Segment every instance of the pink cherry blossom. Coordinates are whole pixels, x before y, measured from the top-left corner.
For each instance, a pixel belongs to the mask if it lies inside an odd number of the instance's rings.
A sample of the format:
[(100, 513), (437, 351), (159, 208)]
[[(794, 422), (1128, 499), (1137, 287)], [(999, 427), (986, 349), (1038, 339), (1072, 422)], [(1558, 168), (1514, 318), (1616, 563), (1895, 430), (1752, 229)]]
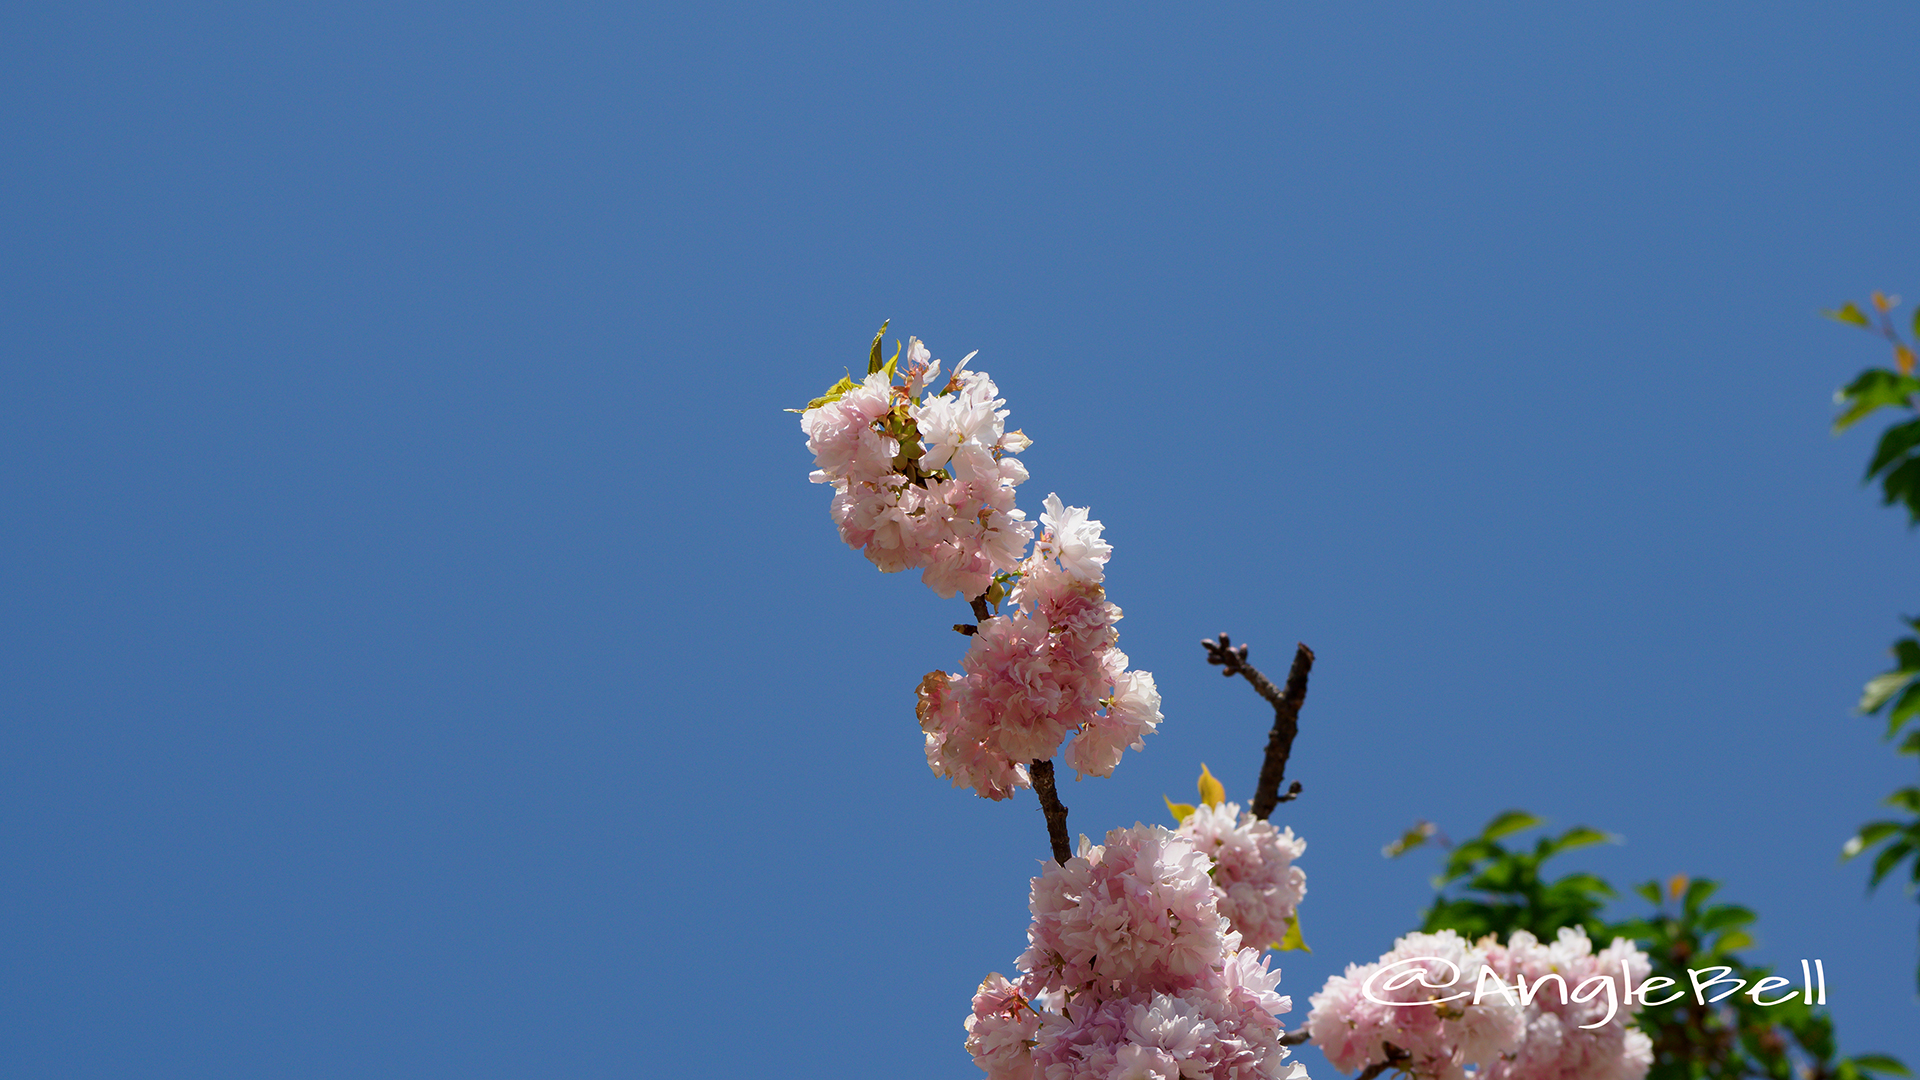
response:
[(1305, 853), (1305, 840), (1241, 810), (1237, 803), (1228, 802), (1219, 806), (1198, 806), (1181, 824), (1178, 831), (1214, 860), (1213, 880), (1219, 893), (1219, 908), (1247, 943), (1266, 949), (1282, 941), (1306, 889), (1306, 873), (1293, 862)]
[(1063, 865), (1050, 865), (1032, 884), (1029, 947), (1018, 962), (1023, 976), (1013, 983), (995, 974), (982, 983), (966, 1023), (969, 1050), (991, 1080), (1169, 1080), (1199, 1077), (1306, 1080), (1304, 1070), (1287, 1064), (1277, 1015), (1291, 1008), (1290, 1000), (1274, 992), (1280, 976), (1258, 950), (1246, 949), (1218, 912), (1205, 858), (1188, 840), (1156, 825), (1112, 830), (1101, 847), (1083, 840), (1080, 854)]

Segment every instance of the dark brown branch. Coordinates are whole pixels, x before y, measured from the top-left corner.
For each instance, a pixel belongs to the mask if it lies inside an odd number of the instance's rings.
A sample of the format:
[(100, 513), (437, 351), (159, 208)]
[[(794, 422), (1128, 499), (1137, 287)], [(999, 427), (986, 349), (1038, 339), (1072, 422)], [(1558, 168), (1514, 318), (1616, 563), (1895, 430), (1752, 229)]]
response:
[(1036, 760), (1030, 764), (1030, 777), (1044, 813), (1054, 858), (1057, 863), (1063, 864), (1073, 856), (1066, 823), (1069, 810), (1059, 799), (1055, 782), (1054, 763), (1050, 760)]
[(1307, 1043), (1310, 1039), (1310, 1034), (1305, 1027), (1285, 1034), (1279, 1040), (1282, 1045), (1289, 1046), (1295, 1046)]
[(1233, 647), (1227, 634), (1221, 633), (1218, 641), (1202, 640), (1209, 663), (1222, 666), (1224, 676), (1243, 675), (1273, 707), (1275, 716), (1251, 809), (1255, 817), (1266, 820), (1280, 802), (1290, 801), (1300, 793), (1301, 785), (1295, 780), (1284, 795), (1280, 788), (1297, 730), (1298, 712), (1304, 701), (1314, 654), (1304, 643), (1299, 644), (1283, 691), (1247, 662), (1248, 646)]
[[(1050, 760), (1036, 760), (1029, 764), (1029, 776), (1044, 814), (1053, 857), (1057, 863), (1063, 864), (1073, 856), (1067, 825), (1068, 808), (1059, 799), (1055, 779), (1054, 763)], [(978, 624), (983, 625), (993, 615), (984, 595), (972, 598), (969, 602)], [(954, 629), (963, 634), (972, 635), (978, 632), (978, 625), (955, 624)]]

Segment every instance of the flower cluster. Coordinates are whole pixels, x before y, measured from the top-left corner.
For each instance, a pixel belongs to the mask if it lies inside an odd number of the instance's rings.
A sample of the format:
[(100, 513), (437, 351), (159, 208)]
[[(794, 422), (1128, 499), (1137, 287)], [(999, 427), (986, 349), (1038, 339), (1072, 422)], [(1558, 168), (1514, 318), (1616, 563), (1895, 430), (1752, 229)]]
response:
[(1303, 855), (1307, 844), (1289, 829), (1281, 830), (1241, 809), (1238, 804), (1230, 802), (1219, 805), (1200, 805), (1183, 819), (1177, 831), (1214, 860), (1213, 877), (1219, 910), (1247, 943), (1260, 948), (1276, 947), (1285, 937), (1306, 890), (1306, 873), (1292, 862)]
[(1523, 1030), (1522, 1009), (1496, 994), (1477, 1004), (1471, 1000), (1472, 981), (1487, 963), (1490, 940), (1472, 944), (1450, 929), (1435, 934), (1411, 933), (1397, 940), (1392, 950), (1370, 965), (1348, 965), (1344, 975), (1333, 976), (1310, 1000), (1311, 1009), (1306, 1024), (1312, 1042), (1323, 1050), (1334, 1067), (1350, 1071), (1389, 1060), (1388, 1043), (1407, 1055), (1400, 1068), (1425, 1080), (1462, 1080), (1466, 1064), (1484, 1062), (1515, 1045)]
[(940, 363), (916, 337), (908, 340), (904, 384), (894, 382), (899, 356), (883, 365), (876, 336), (868, 374), (860, 384), (847, 377), (802, 411), (801, 424), (816, 462), (813, 481), (834, 487), (831, 515), (843, 539), (885, 572), (920, 568), (924, 582), (942, 596), (1012, 605), (977, 625), (959, 674), (936, 672), (922, 680), (916, 706), (933, 772), (997, 800), (1030, 783), (1028, 763), (1052, 758), (1071, 734), (1066, 760), (1081, 775), (1109, 776), (1127, 747), (1138, 749), (1162, 717), (1152, 674), (1127, 670), (1127, 657), (1115, 647), (1120, 609), (1107, 601), (1102, 583), (1111, 550), (1100, 522), (1049, 494), (1040, 537), (1027, 554), (1037, 528), (1014, 503), (1015, 488), (1029, 475), (1014, 455), (1031, 444), (1023, 432), (1006, 430), (1004, 400), (986, 373), (965, 370), (971, 353), (943, 381)]
[(872, 372), (858, 385), (848, 379), (802, 413), (801, 424), (817, 466), (810, 479), (835, 489), (830, 511), (844, 541), (862, 551), (882, 572), (921, 569), (923, 581), (939, 595), (976, 597), (986, 593), (995, 573), (1015, 570), (1035, 529), (1014, 504), (1014, 488), (1029, 475), (1014, 455), (1030, 445), (1024, 433), (1005, 431), (1006, 409), (994, 383), (985, 373), (965, 371), (965, 359), (944, 383), (939, 382), (940, 364), (916, 337), (909, 342), (906, 385), (894, 385), (893, 363)]
[[(1650, 959), (1629, 940), (1617, 938), (1597, 955), (1583, 931), (1561, 927), (1553, 944), (1543, 944), (1525, 930), (1513, 932), (1507, 946), (1490, 949), (1489, 965), (1510, 986), (1521, 976), (1531, 988), (1550, 975), (1558, 975), (1576, 991), (1563, 998), (1556, 985), (1548, 983), (1527, 1007), (1524, 1034), (1517, 1047), (1486, 1065), (1480, 1075), (1487, 1080), (1640, 1080), (1652, 1064), (1652, 1043), (1645, 1033), (1627, 1026), (1632, 988), (1646, 981), (1650, 973)], [(1580, 985), (1596, 979), (1610, 980), (1611, 987), (1594, 986), (1594, 993), (1584, 1001), (1577, 1000)]]
[(1150, 673), (1127, 670), (1127, 656), (1115, 647), (1120, 609), (1106, 599), (1101, 580), (1111, 548), (1100, 536), (1102, 524), (1050, 494), (1040, 521), (1046, 529), (1020, 569), (1007, 613), (986, 619), (977, 627), (959, 673), (933, 672), (921, 682), (917, 707), (931, 770), (992, 799), (1004, 798), (1028, 780), (1024, 763), (1052, 758), (1069, 734), (1076, 734), (1066, 753), (1066, 762), (1081, 774), (1109, 776), (1126, 748), (1142, 749), (1144, 736), (1162, 720), (1159, 694)]
[[(1110, 832), (1103, 847), (1083, 841), (1079, 856), (1049, 868), (1031, 885), (1029, 946), (1017, 962), (1022, 975), (1016, 982), (993, 973), (981, 984), (966, 1022), (967, 1047), (990, 1080), (1174, 1080), (1179, 1077), (1248, 1080), (1280, 1077), (1287, 1054), (1275, 1015), (1289, 1010), (1290, 1000), (1274, 992), (1280, 978), (1257, 949), (1247, 949), (1217, 910), (1206, 858), (1189, 840), (1160, 827), (1139, 825)], [(1291, 1080), (1305, 1080), (1305, 1071), (1295, 1064), (1285, 1075)]]
[(1451, 930), (1408, 934), (1374, 964), (1349, 966), (1343, 976), (1333, 976), (1312, 999), (1306, 1030), (1337, 1068), (1351, 1070), (1386, 1062), (1422, 1080), (1461, 1080), (1473, 1064), (1475, 1080), (1640, 1080), (1652, 1062), (1650, 1039), (1626, 1023), (1632, 1007), (1629, 989), (1648, 976), (1649, 958), (1623, 938), (1596, 955), (1582, 930), (1562, 927), (1554, 944), (1544, 946), (1528, 931), (1515, 931), (1505, 947), (1492, 936), (1470, 943)]

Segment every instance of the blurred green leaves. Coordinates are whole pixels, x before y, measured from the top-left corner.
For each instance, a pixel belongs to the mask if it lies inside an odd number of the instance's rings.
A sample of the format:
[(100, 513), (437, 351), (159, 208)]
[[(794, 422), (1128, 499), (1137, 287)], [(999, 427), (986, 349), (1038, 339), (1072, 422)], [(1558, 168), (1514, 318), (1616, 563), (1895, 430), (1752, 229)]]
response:
[[(1495, 933), (1503, 941), (1520, 928), (1551, 942), (1561, 926), (1579, 926), (1598, 949), (1618, 938), (1632, 939), (1649, 954), (1653, 976), (1672, 979), (1674, 987), (1689, 987), (1688, 970), (1724, 966), (1749, 986), (1772, 973), (1739, 955), (1756, 943), (1749, 929), (1758, 917), (1744, 905), (1711, 903), (1718, 883), (1675, 874), (1664, 890), (1658, 882), (1644, 882), (1631, 890), (1654, 908), (1651, 912), (1613, 922), (1601, 918), (1601, 911), (1617, 895), (1608, 881), (1581, 871), (1550, 878), (1543, 865), (1560, 854), (1618, 838), (1584, 825), (1539, 839), (1530, 848), (1501, 841), (1545, 823), (1539, 817), (1515, 809), (1495, 816), (1476, 836), (1453, 849), (1435, 886), (1441, 891), (1424, 915), (1424, 932), (1452, 929), (1469, 939)], [(1801, 998), (1764, 1007), (1735, 993), (1717, 1003), (1701, 1005), (1689, 994), (1665, 1005), (1640, 1007), (1634, 1022), (1652, 1040), (1655, 1059), (1647, 1080), (1866, 1080), (1873, 1076), (1909, 1076), (1903, 1063), (1881, 1054), (1838, 1057), (1830, 1016)], [(1392, 855), (1423, 845), (1437, 830), (1424, 821), (1386, 849)]]
[[(1868, 368), (1835, 395), (1841, 410), (1833, 425), (1836, 434), (1881, 408), (1904, 409), (1909, 415), (1883, 430), (1862, 481), (1880, 480), (1884, 505), (1901, 504), (1907, 509), (1910, 527), (1920, 523), (1920, 380), (1914, 379), (1915, 349), (1895, 328), (1891, 315), (1900, 300), (1875, 291), (1871, 296), (1872, 316), (1853, 302), (1825, 314), (1840, 321), (1865, 328), (1886, 340), (1894, 351), (1894, 369)], [(1873, 852), (1867, 890), (1871, 891), (1906, 865), (1911, 883), (1920, 887), (1920, 787), (1896, 791), (1883, 802), (1912, 816), (1906, 820), (1882, 820), (1865, 823), (1842, 845), (1842, 862)], [(1896, 740), (1920, 712), (1920, 637), (1902, 637), (1891, 648), (1896, 665), (1867, 682), (1857, 706), (1860, 714), (1886, 714), (1885, 739)], [(1920, 725), (1913, 727), (1898, 745), (1898, 753), (1920, 755)], [(1911, 325), (1914, 338), (1920, 341), (1920, 310), (1916, 310)], [(1920, 620), (1906, 618), (1907, 627), (1920, 632)], [(1920, 985), (1920, 968), (1916, 969), (1916, 983)]]

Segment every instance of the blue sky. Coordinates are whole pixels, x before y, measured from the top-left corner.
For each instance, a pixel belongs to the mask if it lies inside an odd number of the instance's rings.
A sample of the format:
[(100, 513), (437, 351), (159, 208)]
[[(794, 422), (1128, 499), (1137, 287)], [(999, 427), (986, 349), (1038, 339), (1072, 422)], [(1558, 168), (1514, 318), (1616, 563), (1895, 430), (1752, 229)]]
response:
[(1167, 8), (341, 5), (13, 5), (0, 18), (0, 569), (9, 615), (0, 626), (0, 1060), (19, 1077), (584, 1077), (620, 1075), (979, 1076), (958, 1046), (972, 986), (1019, 954), (1044, 830), (1030, 802), (986, 803), (926, 773), (910, 701), (922, 673), (959, 663), (961, 608), (839, 546), (790, 414), (859, 358), (880, 319), (993, 373), (1031, 448), (1028, 512), (1051, 490), (1106, 522), (1124, 650), (1160, 681), (1166, 723), (1110, 780), (1064, 784), (1076, 833), (1158, 819), (1205, 762), (1244, 800), (1268, 720), (1264, 705), (1205, 666), (1197, 640), (1227, 629), (1277, 676), (1297, 639), (1320, 654), (1292, 770), (1307, 794), (1276, 815), (1308, 838), (1307, 955), (1282, 958), (1298, 1010), (1329, 973), (1382, 952), (1428, 899), (1431, 861), (1384, 862), (1379, 846), (1420, 817), (1461, 835), (1511, 805), (1625, 838), (1567, 859), (1625, 884), (1687, 871), (1760, 911), (1758, 959), (1823, 958), (1843, 1048), (1916, 1058), (1915, 906), (1834, 861), (1841, 840), (1912, 772), (1849, 707), (1909, 611), (1914, 535), (1857, 482), (1872, 436), (1829, 437), (1830, 391), (1882, 353), (1814, 312), (1877, 287), (1916, 295), (1912, 48), (1920, 18), (1909, 5), (1274, 6)]

